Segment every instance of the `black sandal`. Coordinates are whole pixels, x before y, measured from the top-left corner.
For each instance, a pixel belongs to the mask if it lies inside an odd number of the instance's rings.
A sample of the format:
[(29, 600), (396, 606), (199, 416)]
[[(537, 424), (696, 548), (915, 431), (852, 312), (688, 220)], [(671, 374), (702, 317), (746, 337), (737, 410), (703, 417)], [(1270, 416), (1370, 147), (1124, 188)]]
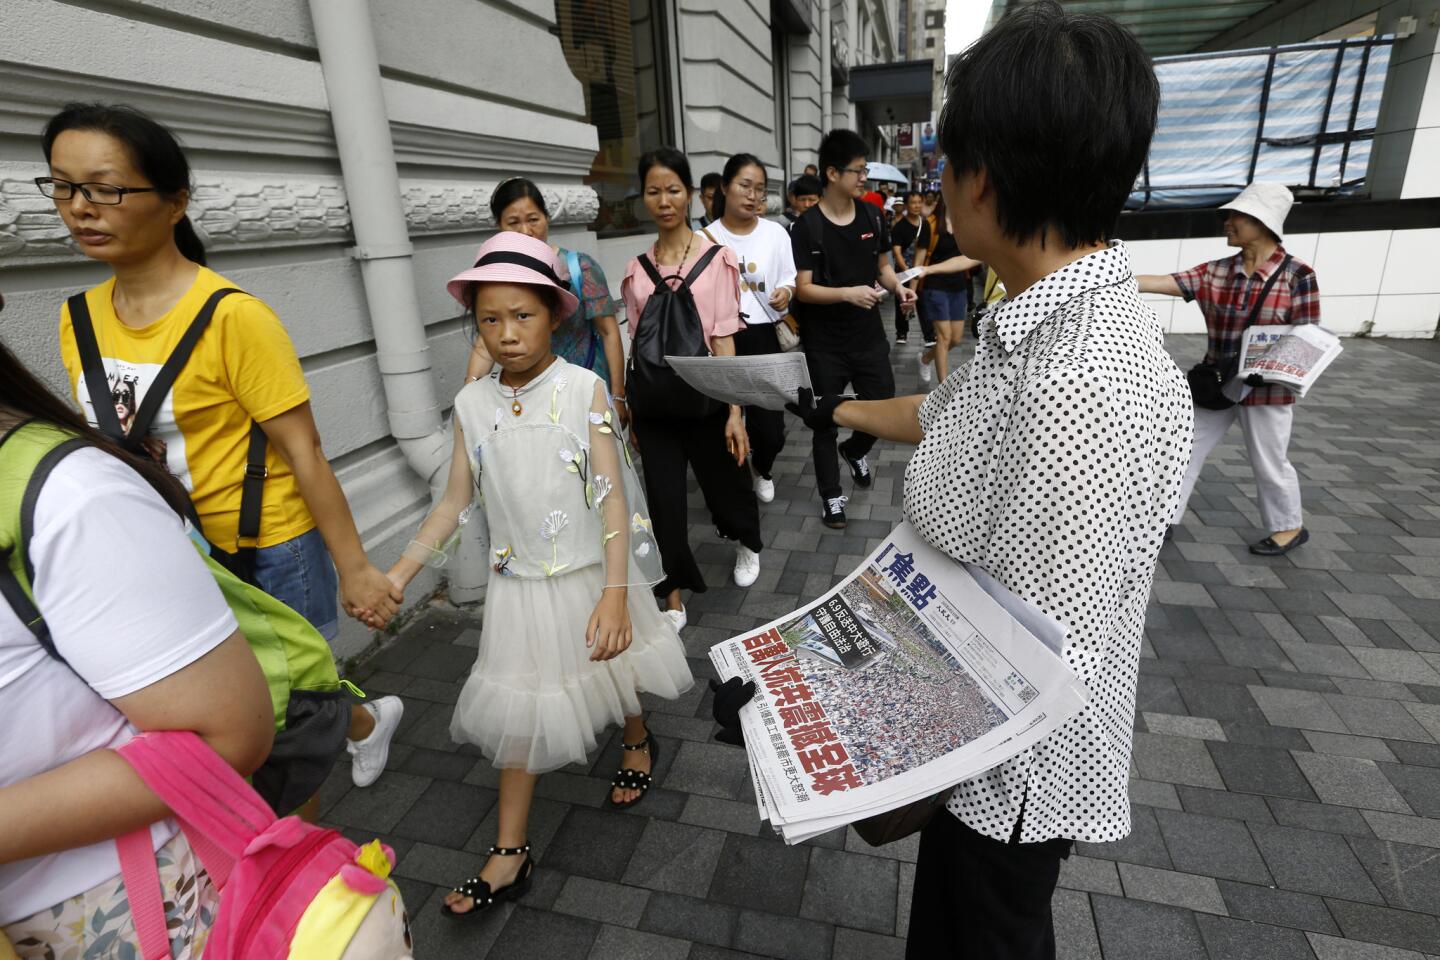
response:
[(534, 870), (534, 862), (529, 858), (530, 847), (528, 842), (521, 847), (513, 848), (491, 847), (487, 854), (493, 856), (514, 856), (524, 854), (526, 858), (513, 882), (493, 892), (489, 884), (478, 876), (470, 878), (451, 890), (473, 900), (471, 908), (465, 911), (456, 911), (447, 903), (441, 902), (441, 912), (446, 916), (457, 919), (463, 919), (482, 913), (496, 903), (516, 900), (528, 890)]
[[(626, 809), (633, 806), (642, 800), (653, 782), (651, 773), (621, 767), (612, 781), (611, 789), (607, 796), (607, 804), (614, 809)], [(631, 744), (621, 743), (624, 750), (646, 750), (650, 759), (652, 773), (658, 764), (659, 746), (647, 729), (647, 734), (639, 743)], [(626, 802), (615, 802), (613, 793), (616, 788), (640, 790), (639, 795)]]

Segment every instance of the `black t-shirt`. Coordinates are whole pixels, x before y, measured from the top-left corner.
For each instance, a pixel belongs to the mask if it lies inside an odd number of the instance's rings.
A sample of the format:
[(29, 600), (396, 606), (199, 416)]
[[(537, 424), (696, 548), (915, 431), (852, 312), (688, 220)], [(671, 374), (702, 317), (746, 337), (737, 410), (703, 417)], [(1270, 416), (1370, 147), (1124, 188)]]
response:
[[(928, 248), (930, 232), (928, 221), (922, 217), (918, 225), (911, 224), (908, 218), (901, 217), (891, 229), (891, 247), (900, 247), (904, 255), (906, 268), (914, 266), (916, 250)], [(903, 269), (897, 264), (896, 270)]]
[[(812, 282), (829, 287), (874, 286), (879, 276), (878, 256), (889, 253), (891, 242), (879, 211), (862, 201), (856, 201), (855, 215), (848, 225), (836, 225), (826, 218), (818, 203), (798, 219), (791, 228), (792, 250), (797, 271), (812, 270)], [(846, 349), (885, 336), (878, 305), (868, 311), (844, 302), (828, 305), (804, 304), (797, 313), (803, 339), (809, 344), (823, 348)]]
[[(936, 274), (925, 278), (925, 285), (928, 289), (952, 292), (968, 289), (968, 278), (965, 272), (947, 274)], [(960, 251), (951, 232), (941, 230), (935, 248), (928, 262), (936, 264), (960, 255)]]

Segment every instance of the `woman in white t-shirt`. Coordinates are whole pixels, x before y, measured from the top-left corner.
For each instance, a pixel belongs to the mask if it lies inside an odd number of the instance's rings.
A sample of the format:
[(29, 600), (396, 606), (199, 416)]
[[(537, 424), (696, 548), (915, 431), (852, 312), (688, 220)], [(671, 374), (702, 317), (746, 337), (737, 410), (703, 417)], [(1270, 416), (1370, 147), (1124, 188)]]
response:
[(0, 840), (0, 944), (8, 937), (22, 957), (123, 955), (123, 943), (138, 949), (113, 839), (151, 824), (174, 959), (200, 957), (218, 897), (165, 806), (113, 750), (144, 729), (193, 730), (243, 775), (256, 770), (271, 749), (273, 712), (264, 676), (177, 512), (182, 494), (160, 467), (125, 454), (92, 429), (0, 346), (0, 437), (31, 419), (54, 423), (96, 445), (64, 456), (41, 487), (26, 557), (33, 565), (34, 598), (62, 661), (51, 656), (3, 598), (0, 602)]
[[(746, 327), (734, 336), (737, 355), (748, 356), (781, 353), (777, 325), (784, 322), (797, 279), (789, 233), (783, 226), (762, 216), (766, 205), (766, 170), (762, 162), (749, 153), (732, 156), (725, 165), (713, 206), (717, 217), (702, 230), (715, 242), (733, 249), (740, 265), (740, 308)], [(746, 406), (745, 417), (751, 443), (751, 461), (757, 498), (764, 503), (774, 499), (773, 465), (784, 444), (784, 412)]]

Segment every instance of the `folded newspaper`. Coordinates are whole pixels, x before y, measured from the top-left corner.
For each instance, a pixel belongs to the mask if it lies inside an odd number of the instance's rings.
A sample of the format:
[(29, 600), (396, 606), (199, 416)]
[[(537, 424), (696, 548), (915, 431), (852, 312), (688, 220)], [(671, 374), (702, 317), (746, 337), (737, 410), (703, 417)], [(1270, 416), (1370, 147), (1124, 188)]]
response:
[(687, 383), (703, 394), (726, 403), (753, 406), (776, 411), (783, 410), (786, 403), (795, 403), (798, 388), (811, 386), (805, 355), (801, 352), (780, 353), (750, 356), (665, 357), (667, 364)]
[(1016, 596), (979, 569), (964, 567), (923, 541), (908, 524), (900, 524), (856, 571), (815, 601), (768, 624), (716, 645), (709, 654), (722, 679), (755, 680), (757, 694), (740, 712), (759, 813), (791, 844), (841, 826), (923, 799), (1004, 762), (1047, 736), (1084, 706), (1089, 694), (1060, 656), (1066, 628)]
[(1251, 375), (1259, 374), (1266, 383), (1288, 387), (1302, 398), (1325, 369), (1344, 350), (1338, 337), (1315, 324), (1294, 325), (1263, 325), (1248, 327), (1243, 335), (1237, 381), (1242, 383)]

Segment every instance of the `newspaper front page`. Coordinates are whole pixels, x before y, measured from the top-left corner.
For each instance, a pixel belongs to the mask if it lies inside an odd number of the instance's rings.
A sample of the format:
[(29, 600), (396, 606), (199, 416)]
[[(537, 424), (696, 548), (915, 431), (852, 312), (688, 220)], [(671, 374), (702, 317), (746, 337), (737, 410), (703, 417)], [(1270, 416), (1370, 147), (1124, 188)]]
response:
[(1286, 386), (1302, 397), (1343, 348), (1338, 337), (1316, 324), (1252, 326), (1245, 331), (1237, 378), (1240, 382), (1252, 374), (1259, 374), (1267, 383)]
[(1089, 694), (1057, 653), (1066, 631), (993, 581), (983, 584), (953, 560), (924, 542), (908, 524), (901, 524), (857, 570), (823, 596), (792, 613), (713, 647), (710, 656), (721, 676), (755, 680), (758, 693), (740, 713), (761, 815), (791, 843), (934, 794), (1006, 760), (1048, 735), (1084, 705)]

